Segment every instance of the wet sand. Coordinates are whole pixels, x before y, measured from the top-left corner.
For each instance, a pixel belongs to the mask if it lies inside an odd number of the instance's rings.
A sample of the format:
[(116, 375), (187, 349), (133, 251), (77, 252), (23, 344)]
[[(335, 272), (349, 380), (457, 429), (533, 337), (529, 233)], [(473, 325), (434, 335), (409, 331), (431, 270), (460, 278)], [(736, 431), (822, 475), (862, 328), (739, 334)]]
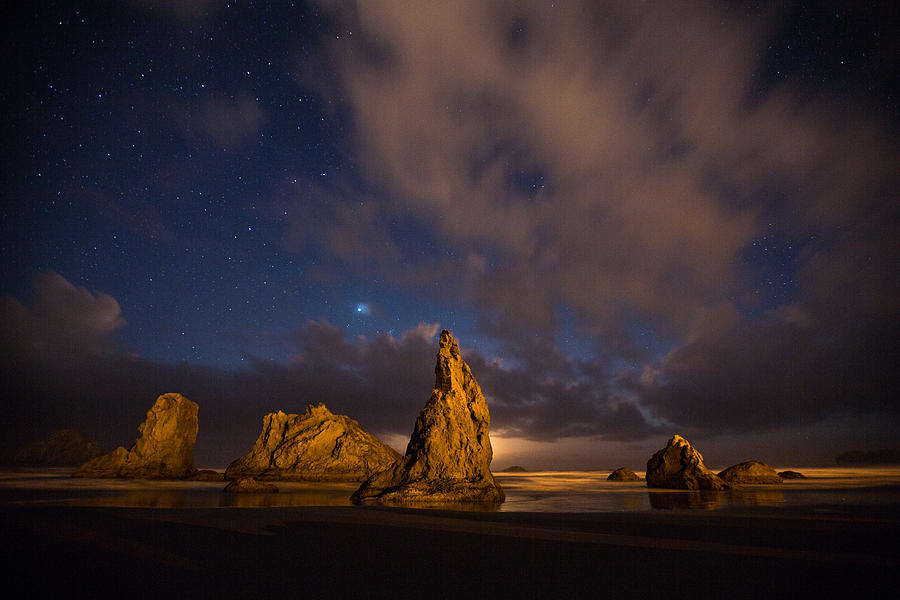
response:
[(88, 597), (146, 597), (175, 594), (179, 597), (245, 598), (264, 597), (318, 598), (465, 598), (479, 596), (530, 598), (645, 598), (675, 594), (690, 598), (757, 598), (766, 596), (802, 598), (873, 597), (898, 587), (900, 516), (897, 506), (817, 507), (802, 510), (706, 511), (679, 510), (615, 513), (488, 513), (349, 507), (195, 508), (157, 509), (68, 506), (9, 505), (0, 507), (0, 519), (7, 565), (13, 568), (6, 589), (31, 596), (45, 592)]

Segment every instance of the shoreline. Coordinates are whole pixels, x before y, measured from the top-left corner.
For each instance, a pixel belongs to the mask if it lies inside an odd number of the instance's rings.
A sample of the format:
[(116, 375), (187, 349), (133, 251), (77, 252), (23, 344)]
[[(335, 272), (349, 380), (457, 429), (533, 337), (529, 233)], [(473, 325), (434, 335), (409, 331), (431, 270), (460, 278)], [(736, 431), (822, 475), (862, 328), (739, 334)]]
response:
[(425, 595), (436, 598), (486, 592), (534, 598), (556, 593), (571, 597), (644, 597), (675, 592), (698, 597), (751, 597), (788, 590), (798, 597), (832, 597), (841, 592), (865, 597), (867, 590), (896, 589), (900, 550), (888, 543), (900, 534), (900, 506), (854, 507), (830, 514), (827, 506), (803, 510), (691, 511), (680, 510), (619, 513), (489, 513), (374, 507), (177, 508), (128, 508), (23, 505), (0, 507), (3, 541), (24, 591), (80, 590), (96, 597), (194, 592), (205, 597), (260, 597), (285, 593), (313, 597), (356, 595), (363, 597)]

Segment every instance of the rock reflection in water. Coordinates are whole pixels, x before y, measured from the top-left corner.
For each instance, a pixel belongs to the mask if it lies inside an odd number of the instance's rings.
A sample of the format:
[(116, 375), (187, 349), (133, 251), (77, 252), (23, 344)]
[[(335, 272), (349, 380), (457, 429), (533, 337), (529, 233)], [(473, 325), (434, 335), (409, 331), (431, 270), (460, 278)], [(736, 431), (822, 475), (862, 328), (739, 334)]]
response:
[(85, 506), (144, 508), (205, 508), (218, 506), (219, 494), (212, 491), (201, 492), (195, 491), (190, 492), (174, 489), (145, 489), (116, 493), (102, 494), (97, 496), (80, 498), (71, 500), (70, 503)]
[(408, 509), (420, 509), (471, 512), (497, 512), (501, 510), (503, 504), (496, 502), (471, 502), (467, 503), (459, 502), (401, 502), (393, 501), (383, 505), (391, 508)]
[(736, 505), (757, 506), (780, 506), (784, 504), (785, 500), (783, 493), (779, 487), (771, 487), (767, 489), (756, 489), (740, 488), (732, 490), (729, 494), (731, 497), (731, 503)]
[(712, 510), (724, 506), (728, 499), (726, 493), (721, 491), (649, 491), (648, 493), (651, 507), (655, 509), (669, 510), (678, 509), (699, 509)]
[(308, 492), (249, 493), (221, 494), (218, 505), (222, 507), (253, 508), (304, 506), (350, 506), (349, 494), (345, 493), (336, 494), (332, 491), (326, 491), (322, 493)]
[(666, 491), (653, 490), (648, 492), (651, 507), (655, 509), (669, 510), (676, 509), (693, 509), (712, 510), (722, 508), (727, 505), (736, 506), (781, 506), (785, 502), (783, 492), (779, 489), (738, 488), (726, 491), (682, 491), (678, 490)]

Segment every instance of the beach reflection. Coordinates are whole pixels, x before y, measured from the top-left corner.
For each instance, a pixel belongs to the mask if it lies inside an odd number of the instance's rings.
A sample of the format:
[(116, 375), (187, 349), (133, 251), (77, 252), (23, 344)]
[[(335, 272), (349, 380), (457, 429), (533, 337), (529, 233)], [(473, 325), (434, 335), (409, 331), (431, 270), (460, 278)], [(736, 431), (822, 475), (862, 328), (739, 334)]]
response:
[(472, 512), (497, 512), (501, 510), (503, 505), (498, 503), (486, 502), (455, 503), (451, 502), (423, 502), (393, 502), (386, 505), (393, 508), (412, 509), (437, 510)]
[[(506, 494), (506, 502), (500, 505), (482, 504), (441, 504), (409, 503), (402, 508), (467, 511), (538, 512), (628, 512), (660, 509), (711, 510), (746, 507), (869, 505), (900, 504), (900, 468), (851, 469), (847, 468), (817, 469), (793, 468), (805, 474), (807, 479), (786, 481), (780, 486), (745, 486), (721, 492), (648, 489), (645, 482), (608, 482), (608, 472), (551, 472), (495, 474)], [(276, 482), (280, 493), (223, 493), (224, 482), (75, 479), (70, 477), (71, 470), (32, 470), (0, 473), (0, 504), (60, 504), (92, 506), (148, 508), (252, 508), (310, 506), (351, 506), (349, 498), (359, 485), (354, 482)]]
[(724, 493), (715, 491), (686, 491), (674, 490), (672, 491), (648, 491), (650, 506), (655, 509), (665, 510), (682, 509), (695, 509), (712, 510), (723, 506), (728, 501)]
[(357, 489), (355, 485), (350, 491), (332, 489), (320, 492), (310, 491), (291, 491), (275, 493), (223, 493), (218, 496), (218, 506), (223, 507), (254, 508), (304, 506), (350, 506), (349, 496)]

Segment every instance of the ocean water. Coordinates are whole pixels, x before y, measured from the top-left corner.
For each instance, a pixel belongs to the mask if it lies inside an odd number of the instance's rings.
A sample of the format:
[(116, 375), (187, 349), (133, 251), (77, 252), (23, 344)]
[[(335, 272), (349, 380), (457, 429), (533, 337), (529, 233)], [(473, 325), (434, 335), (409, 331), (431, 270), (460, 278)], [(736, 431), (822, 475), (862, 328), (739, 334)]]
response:
[[(787, 480), (781, 485), (757, 485), (721, 492), (708, 492), (648, 489), (644, 482), (608, 482), (609, 472), (593, 471), (506, 473), (495, 474), (507, 494), (506, 503), (490, 509), (506, 512), (606, 512), (668, 510), (722, 510), (764, 507), (768, 509), (818, 507), (822, 510), (838, 510), (842, 507), (872, 507), (895, 508), (900, 506), (900, 467), (864, 468), (793, 468), (808, 477), (801, 480)], [(149, 508), (331, 506), (350, 506), (349, 497), (358, 486), (354, 483), (306, 482), (277, 482), (279, 494), (224, 494), (225, 482), (201, 482), (71, 479), (71, 469), (45, 469), (0, 472), (0, 504), (37, 504)], [(484, 510), (488, 507), (454, 505), (434, 508)]]

